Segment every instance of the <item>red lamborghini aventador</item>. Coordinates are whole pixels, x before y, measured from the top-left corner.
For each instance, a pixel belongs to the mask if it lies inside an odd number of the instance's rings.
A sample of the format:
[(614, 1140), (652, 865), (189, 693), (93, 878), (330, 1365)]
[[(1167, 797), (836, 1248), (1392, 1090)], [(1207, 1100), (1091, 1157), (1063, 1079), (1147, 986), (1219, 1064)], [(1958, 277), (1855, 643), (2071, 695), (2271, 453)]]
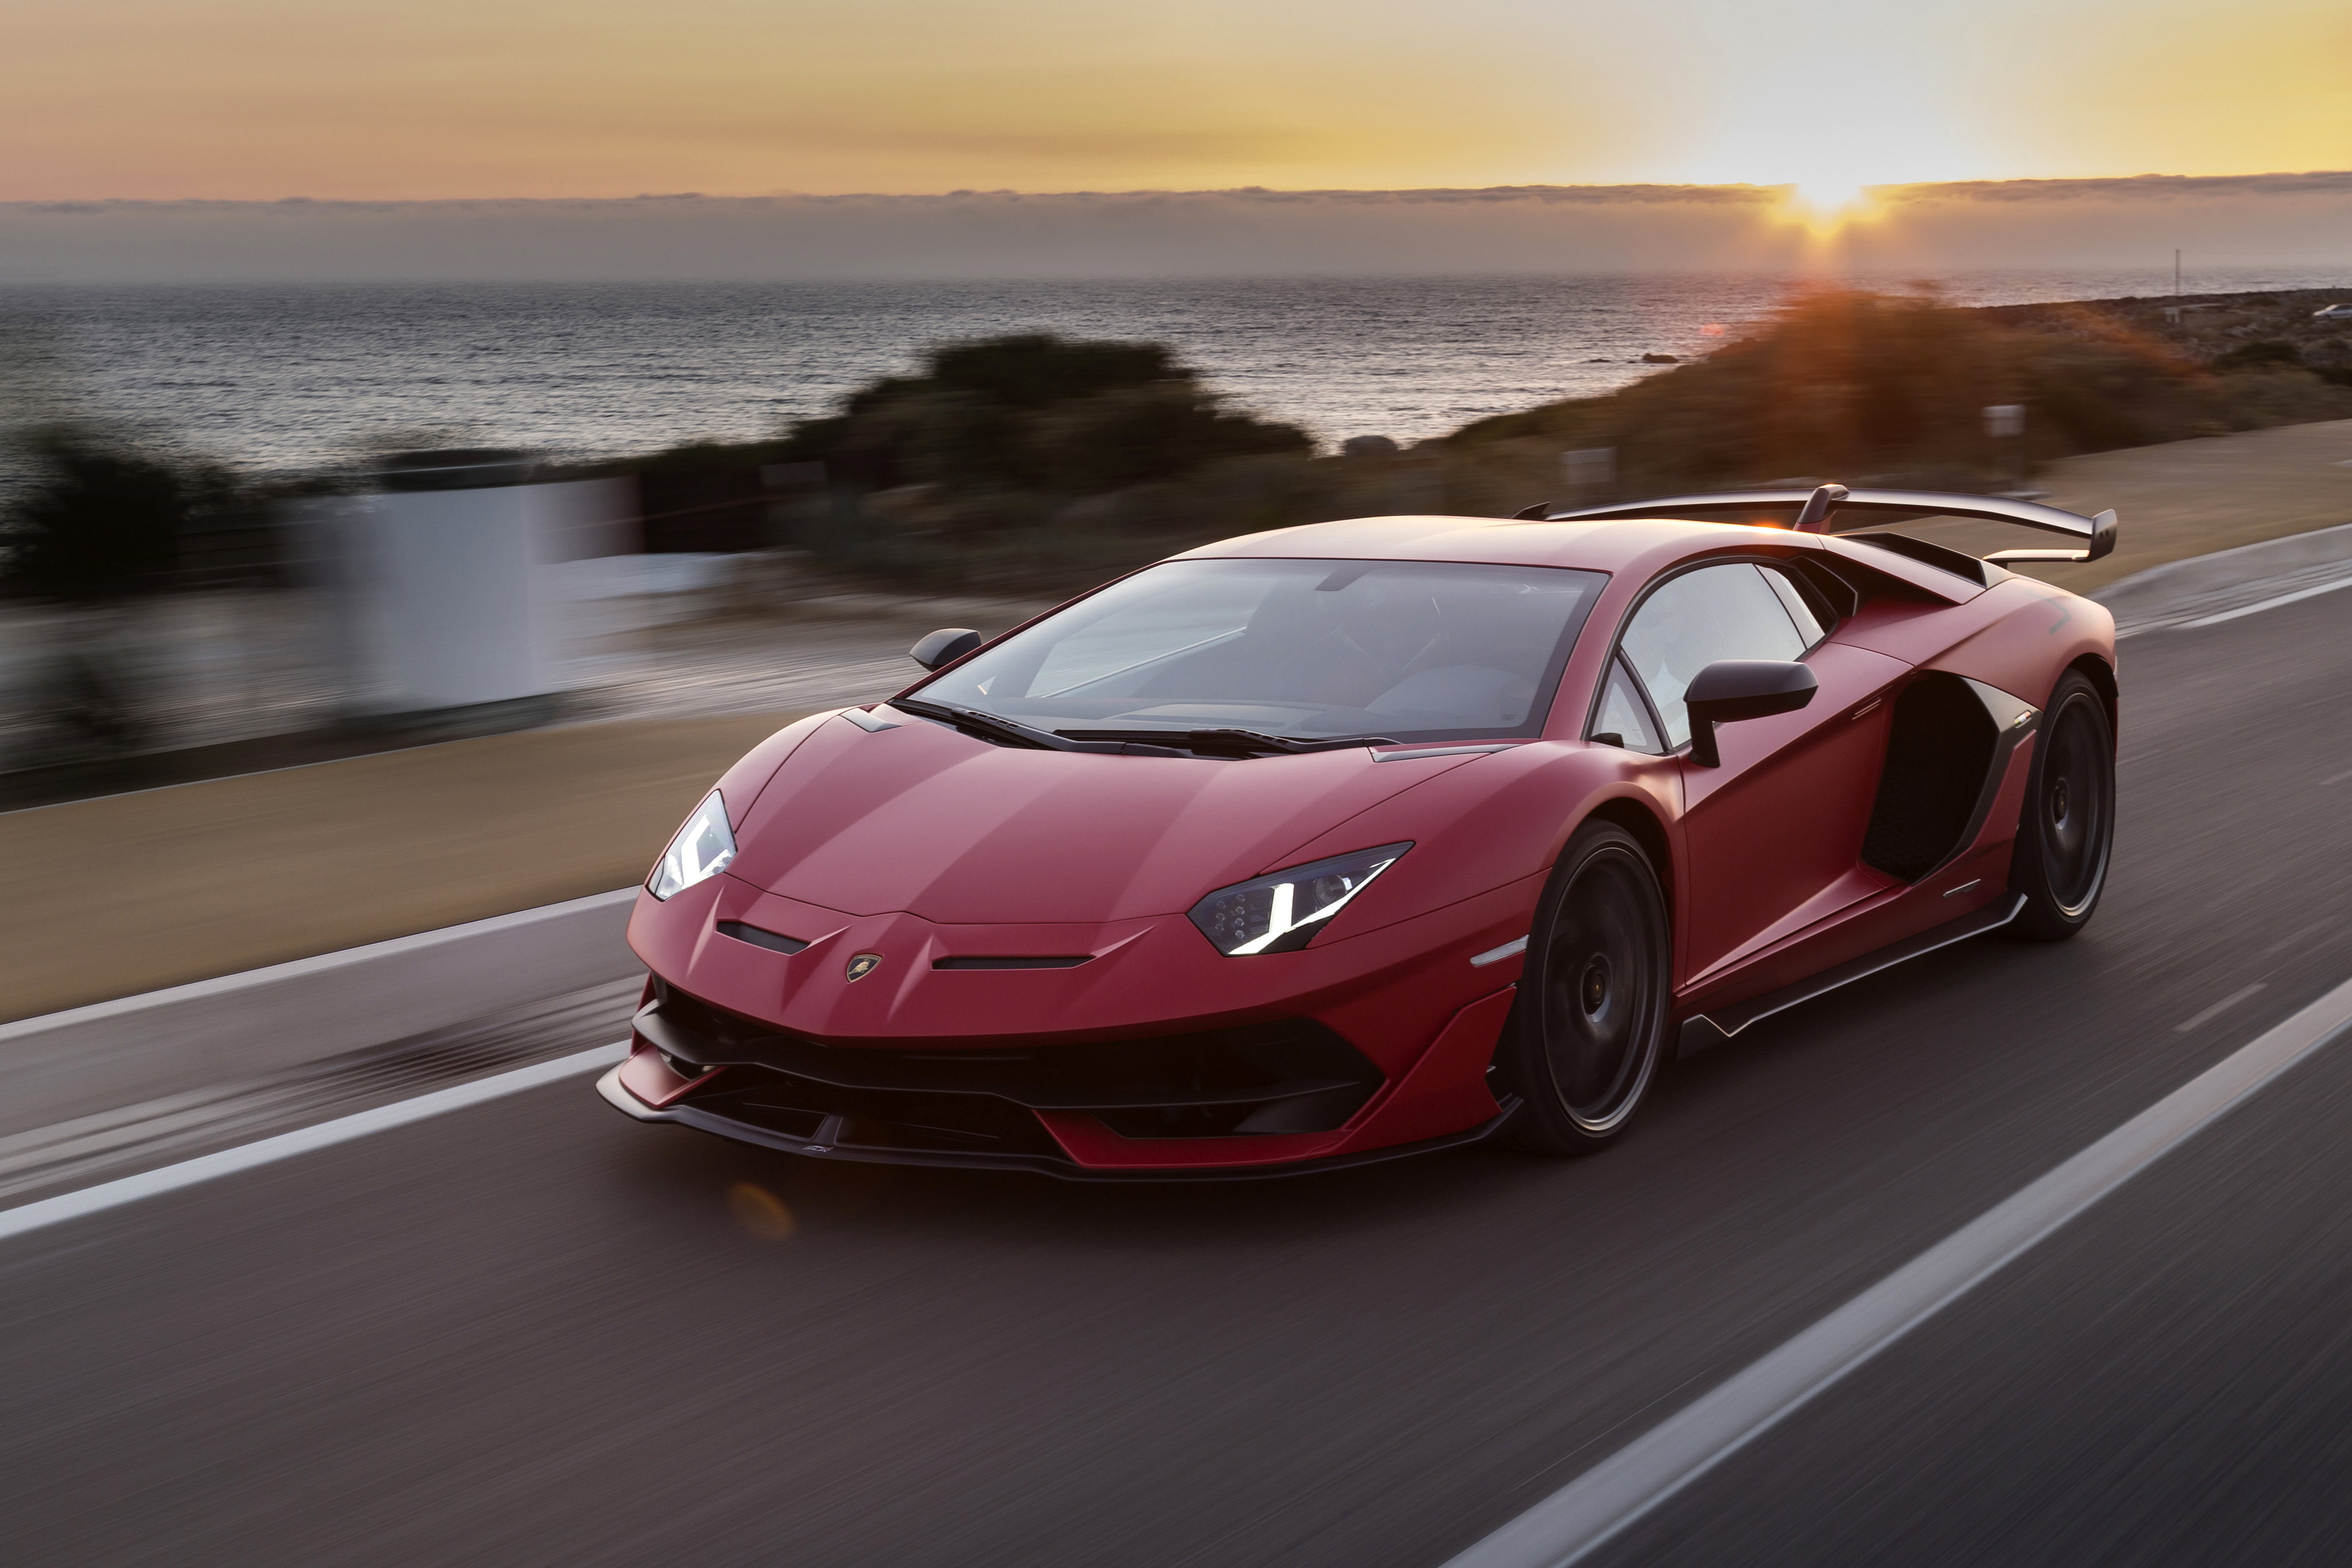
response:
[[(1994, 928), (2044, 941), (2079, 931), (2099, 902), (2112, 840), (2117, 689), (2112, 618), (2099, 605), (2006, 570), (2002, 561), (2096, 559), (2113, 549), (2116, 523), (2006, 499), (1822, 486), (1493, 518), (1391, 516), (1227, 539), (1143, 569), (998, 637), (941, 631), (913, 651), (929, 674), (896, 699), (802, 719), (729, 769), (668, 845), (637, 901), (629, 938), (651, 972), (629, 1057), (599, 1087), (624, 1112), (813, 1156), (1027, 1170), (1085, 1178), (1233, 1176), (1327, 1167), (1502, 1135), (1537, 1151), (1587, 1152), (1622, 1136), (1666, 1060), (1885, 966)], [(2074, 537), (2074, 548), (1970, 556), (1864, 521), (1987, 517)]]

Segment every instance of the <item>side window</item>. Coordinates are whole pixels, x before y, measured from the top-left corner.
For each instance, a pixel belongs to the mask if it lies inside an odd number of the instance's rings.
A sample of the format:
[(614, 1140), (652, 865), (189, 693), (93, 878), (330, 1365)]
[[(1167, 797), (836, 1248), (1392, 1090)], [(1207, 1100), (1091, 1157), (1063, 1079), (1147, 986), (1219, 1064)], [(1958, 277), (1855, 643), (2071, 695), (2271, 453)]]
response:
[(1826, 635), (1828, 629), (1809, 598), (1788, 574), (1775, 568), (1763, 567), (1759, 569), (1768, 584), (1772, 588), (1794, 622), (1806, 648), (1810, 649)]
[(1668, 748), (1687, 743), (1691, 730), (1682, 697), (1693, 677), (1707, 664), (1724, 659), (1795, 661), (1808, 644), (1764, 572), (1752, 563), (1738, 562), (1699, 569), (1669, 580), (1641, 606), (1621, 639), (1622, 656), (1644, 684), (1665, 730)]
[(1592, 732), (1595, 740), (1612, 736), (1616, 738), (1607, 743), (1642, 753), (1659, 756), (1668, 749), (1658, 733), (1636, 684), (1621, 657), (1612, 660)]

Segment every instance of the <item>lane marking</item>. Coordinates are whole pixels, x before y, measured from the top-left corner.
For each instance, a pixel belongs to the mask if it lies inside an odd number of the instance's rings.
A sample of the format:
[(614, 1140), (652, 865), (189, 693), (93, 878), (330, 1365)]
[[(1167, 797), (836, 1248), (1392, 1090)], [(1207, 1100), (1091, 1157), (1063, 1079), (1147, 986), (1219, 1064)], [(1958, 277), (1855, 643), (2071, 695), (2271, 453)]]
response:
[(2203, 1009), (2188, 1019), (2176, 1026), (2176, 1032), (2189, 1032), (2236, 1005), (2265, 988), (2265, 982), (2256, 982), (2239, 990)]
[(1805, 1329), (1455, 1557), (1445, 1568), (1565, 1568), (1619, 1535), (1887, 1347), (2341, 1034), (2352, 1021), (2352, 982), (2347, 980)]
[(564, 1056), (62, 1195), (0, 1211), (0, 1240), (432, 1117), (618, 1063), (629, 1054), (627, 1042), (619, 1042)]
[[(488, 937), (600, 913), (635, 900), (641, 884), (432, 929), (11, 1021), (0, 1024), (0, 1045), (60, 1030), (299, 982)], [(606, 978), (625, 978), (633, 965)]]
[(2346, 578), (2270, 598), (2252, 604), (2177, 623), (2179, 629), (2196, 629), (2213, 625), (2347, 588), (2352, 588), (2352, 577)]
[(2352, 770), (2334, 775), (2321, 781), (2321, 788), (2331, 786), (2352, 779)]

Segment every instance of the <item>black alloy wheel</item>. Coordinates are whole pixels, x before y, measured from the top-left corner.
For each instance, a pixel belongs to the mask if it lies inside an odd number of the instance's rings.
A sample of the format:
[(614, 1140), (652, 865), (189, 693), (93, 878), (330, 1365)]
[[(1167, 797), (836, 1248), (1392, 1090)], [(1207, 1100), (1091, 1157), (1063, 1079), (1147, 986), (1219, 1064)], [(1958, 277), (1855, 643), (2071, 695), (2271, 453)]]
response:
[(2079, 671), (2069, 671), (2059, 682), (2043, 714), (2012, 861), (2011, 889), (2024, 895), (2027, 903), (2010, 929), (2024, 939), (2052, 941), (2072, 937), (2088, 923), (2103, 891), (2112, 852), (2116, 798), (2114, 736), (2105, 704), (2096, 689)]
[(1671, 1002), (1671, 946), (1665, 904), (1657, 875), (1637, 841), (1615, 824), (1592, 821), (1573, 834), (1538, 905), (1517, 1003), (1497, 1057), (1505, 1077), (1525, 1103), (1510, 1125), (1514, 1142), (1534, 1151), (1561, 1155), (1594, 1152), (1614, 1141), (1643, 1102), (1658, 1074)]

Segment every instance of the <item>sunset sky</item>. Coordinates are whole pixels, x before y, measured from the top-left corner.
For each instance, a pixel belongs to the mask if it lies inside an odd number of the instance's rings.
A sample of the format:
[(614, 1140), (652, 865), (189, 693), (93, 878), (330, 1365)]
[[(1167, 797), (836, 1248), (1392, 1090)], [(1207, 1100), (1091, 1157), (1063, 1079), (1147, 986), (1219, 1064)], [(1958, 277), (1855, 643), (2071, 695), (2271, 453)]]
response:
[(1199, 0), (1146, 6), (1090, 0), (18, 0), (0, 33), (0, 200), (530, 197), (1241, 187), (1347, 189), (1626, 182), (1803, 183), (1832, 192), (1861, 183), (2028, 177), (2235, 173), (2352, 168), (2352, 6), (2344, 0), (2254, 0), (2231, 6), (2166, 0), (1461, 0), (1446, 6), (1365, 0)]

